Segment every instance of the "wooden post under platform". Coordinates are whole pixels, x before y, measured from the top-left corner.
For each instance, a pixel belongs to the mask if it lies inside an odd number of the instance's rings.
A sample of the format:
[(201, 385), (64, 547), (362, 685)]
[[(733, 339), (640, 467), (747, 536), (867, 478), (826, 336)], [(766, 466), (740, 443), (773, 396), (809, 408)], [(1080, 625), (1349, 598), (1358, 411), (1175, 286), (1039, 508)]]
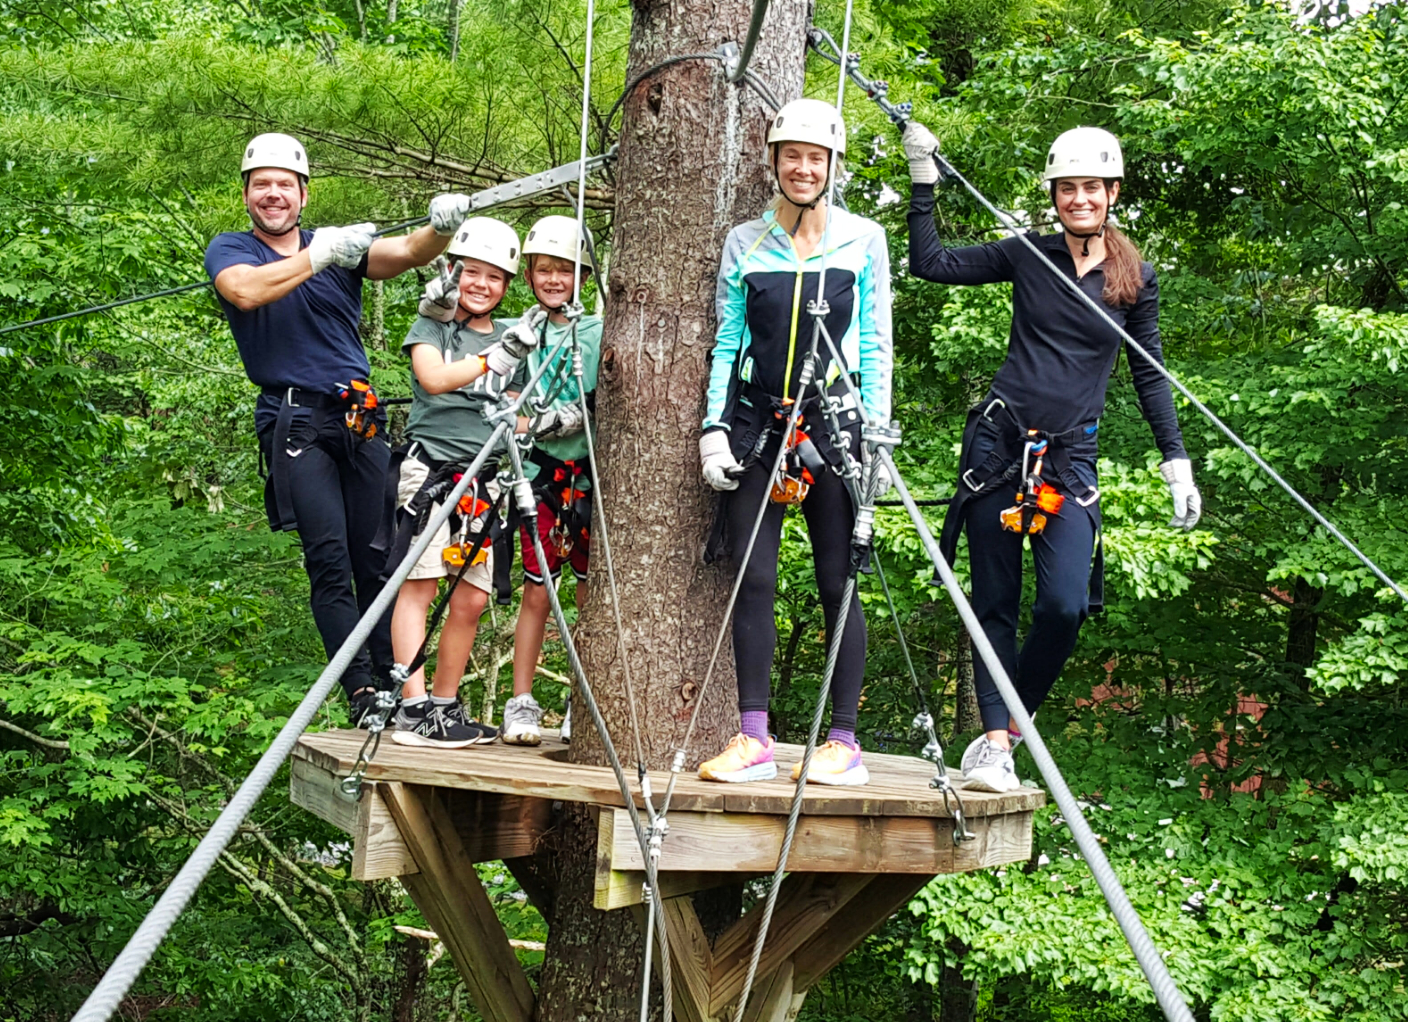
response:
[[(532, 1022), (536, 997), (472, 864), (506, 859), (530, 899), (551, 919), (551, 881), (525, 867), (553, 827), (554, 801), (591, 804), (598, 824), (595, 904), (605, 912), (629, 906), (643, 919), (644, 859), (610, 769), (567, 763), (566, 746), (550, 734), (537, 749), (496, 744), (447, 753), (382, 743), (357, 802), (339, 795), (338, 783), (353, 766), (364, 733), (343, 731), (305, 735), (295, 749), (290, 784), (292, 801), (353, 836), (352, 877), (367, 880), (397, 876), (450, 952), (478, 1009), (488, 1022)], [(808, 990), (937, 875), (1025, 861), (1031, 856), (1032, 814), (1045, 803), (1045, 793), (1028, 787), (1008, 794), (961, 792), (963, 811), (973, 840), (955, 844), (952, 808), (928, 784), (933, 769), (921, 759), (866, 753), (872, 783), (855, 788), (810, 787), (745, 1018), (749, 1022), (784, 1022), (795, 1017)], [(675, 1011), (688, 1022), (732, 1019), (748, 966), (759, 921), (755, 909), (711, 941), (705, 937), (690, 894), (773, 872), (794, 788), (786, 773), (801, 748), (778, 746), (779, 779), (747, 785), (721, 785), (680, 777), (659, 865), (673, 973)], [(656, 775), (653, 788), (663, 792), (668, 777)]]

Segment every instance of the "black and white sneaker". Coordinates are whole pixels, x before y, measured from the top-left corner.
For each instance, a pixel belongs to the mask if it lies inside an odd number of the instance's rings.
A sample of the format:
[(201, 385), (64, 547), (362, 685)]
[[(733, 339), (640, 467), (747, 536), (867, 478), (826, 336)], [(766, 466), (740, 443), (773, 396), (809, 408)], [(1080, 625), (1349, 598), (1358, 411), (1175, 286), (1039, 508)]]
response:
[[(379, 710), (378, 701), (378, 691), (371, 688), (366, 688), (349, 697), (349, 726), (353, 728), (367, 728), (369, 720), (375, 717)], [(387, 729), (394, 728), (394, 712), (386, 724)]]
[(480, 733), (478, 729), (447, 718), (446, 714), (428, 700), (415, 706), (403, 705), (394, 718), (395, 730), (392, 735), (392, 740), (401, 745), (448, 749), (466, 748), (478, 740)]
[(458, 723), (478, 731), (480, 736), (475, 741), (479, 744), (486, 744), (497, 740), (499, 733), (499, 728), (484, 723), (469, 716), (462, 702), (457, 699), (455, 702), (441, 707), (441, 712), (447, 721)]

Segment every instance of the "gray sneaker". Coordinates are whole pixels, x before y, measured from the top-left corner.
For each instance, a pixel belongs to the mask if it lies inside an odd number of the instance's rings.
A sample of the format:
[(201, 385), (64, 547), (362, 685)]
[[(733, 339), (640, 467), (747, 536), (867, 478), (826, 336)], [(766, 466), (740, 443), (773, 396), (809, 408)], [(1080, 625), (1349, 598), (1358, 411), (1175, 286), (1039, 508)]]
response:
[(512, 698), (505, 704), (501, 740), (507, 744), (535, 746), (541, 743), (541, 720), (543, 711), (530, 692)]
[(971, 790), (1003, 793), (1017, 790), (1021, 785), (1016, 773), (1011, 752), (982, 736), (968, 746), (961, 761), (962, 773), (965, 782), (964, 787)]

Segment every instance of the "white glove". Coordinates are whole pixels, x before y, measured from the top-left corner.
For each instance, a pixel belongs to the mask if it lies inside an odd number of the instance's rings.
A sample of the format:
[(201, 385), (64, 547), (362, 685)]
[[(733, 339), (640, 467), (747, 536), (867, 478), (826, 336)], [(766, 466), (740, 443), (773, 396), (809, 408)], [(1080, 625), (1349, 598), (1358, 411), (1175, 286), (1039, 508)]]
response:
[(429, 205), (429, 218), (431, 227), (439, 235), (444, 236), (453, 235), (469, 214), (471, 203), (469, 196), (464, 194), (451, 193), (434, 196)]
[(524, 358), (528, 352), (537, 348), (539, 341), (539, 329), (548, 317), (547, 311), (535, 304), (522, 314), (518, 322), (507, 330), (500, 341), (509, 354), (518, 359)]
[(564, 406), (549, 409), (534, 418), (530, 424), (530, 431), (536, 441), (567, 436), (582, 430), (584, 423), (583, 413), (579, 402), (575, 401)]
[(736, 490), (739, 485), (737, 475), (742, 474), (742, 467), (733, 456), (728, 434), (720, 429), (704, 433), (700, 438), (699, 445), (703, 475), (707, 483), (715, 490), (724, 491)]
[(444, 256), (439, 256), (431, 265), (437, 273), (428, 280), (418, 307), (420, 314), (441, 322), (449, 322), (454, 318), (458, 303), (458, 284), (463, 264), (457, 260), (451, 267)]
[(343, 227), (326, 227), (315, 230), (308, 247), (312, 269), (315, 274), (334, 264), (350, 269), (356, 268), (375, 240), (375, 225), (370, 222)]
[(485, 361), (488, 372), (507, 378), (512, 376), (520, 363), (521, 357), (512, 354), (501, 340), (495, 343), (480, 353)]
[(911, 182), (917, 184), (933, 184), (937, 182), (939, 173), (933, 157), (939, 148), (939, 142), (932, 132), (922, 124), (914, 120), (909, 120), (902, 134), (902, 144), (908, 160)]
[(1170, 523), (1172, 527), (1191, 530), (1200, 519), (1202, 506), (1201, 496), (1194, 483), (1191, 461), (1185, 457), (1164, 462), (1160, 466), (1160, 471), (1170, 489), (1174, 507), (1174, 516)]

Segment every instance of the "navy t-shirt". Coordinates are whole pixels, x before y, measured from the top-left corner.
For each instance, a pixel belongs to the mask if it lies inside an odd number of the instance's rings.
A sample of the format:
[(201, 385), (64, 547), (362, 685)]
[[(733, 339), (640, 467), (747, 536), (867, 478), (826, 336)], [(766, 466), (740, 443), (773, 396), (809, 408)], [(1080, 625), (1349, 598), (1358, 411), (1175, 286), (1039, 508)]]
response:
[[(253, 310), (242, 311), (216, 292), (229, 323), (249, 380), (265, 391), (256, 409), (256, 428), (265, 428), (276, 414), (281, 393), (290, 387), (331, 394), (336, 392), (336, 384), (369, 377), (369, 363), (358, 333), (361, 310), (361, 285), (366, 275), (367, 257), (352, 271), (336, 265), (329, 266), (282, 298)], [(249, 231), (221, 233), (212, 240), (205, 253), (205, 268), (211, 280), (230, 265), (262, 266), (285, 258)], [(300, 230), (301, 248), (306, 248), (314, 232), (310, 230)]]

